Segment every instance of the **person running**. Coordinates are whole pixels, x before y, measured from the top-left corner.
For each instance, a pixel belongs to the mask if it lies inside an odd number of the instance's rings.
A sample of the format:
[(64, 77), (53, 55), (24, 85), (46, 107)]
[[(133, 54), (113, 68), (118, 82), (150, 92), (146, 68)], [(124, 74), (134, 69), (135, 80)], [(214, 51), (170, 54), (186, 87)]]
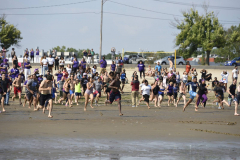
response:
[(19, 68), (18, 70), (15, 64), (13, 64), (13, 68), (10, 70), (11, 74), (11, 77), (14, 82), (14, 78), (15, 79), (18, 77), (19, 73)]
[(120, 86), (121, 84), (120, 80), (118, 79), (120, 78), (119, 74), (116, 74), (113, 80), (109, 85), (108, 87), (111, 89), (109, 97), (109, 101), (108, 99), (105, 103), (109, 103), (112, 104), (114, 100), (118, 102), (119, 114), (119, 116), (123, 116), (122, 112), (121, 111), (121, 97), (120, 90), (122, 94), (123, 92)]
[(178, 83), (174, 83), (173, 86), (173, 98), (174, 104), (176, 107), (177, 97), (179, 89), (178, 85), (176, 84)]
[(60, 98), (64, 97), (63, 96), (63, 86), (65, 82), (64, 77), (60, 77), (62, 78), (58, 81), (57, 82), (60, 94)]
[(227, 91), (229, 94), (228, 99), (228, 103), (230, 107), (232, 102), (234, 99), (235, 101), (235, 95), (236, 87), (237, 79), (233, 79), (233, 81), (228, 90)]
[(158, 107), (158, 92), (160, 91), (160, 87), (158, 86), (158, 82), (159, 81), (155, 80), (154, 85), (152, 87), (153, 96), (152, 99), (155, 99), (155, 107)]
[(204, 105), (203, 107), (205, 108), (206, 104), (206, 102), (208, 99), (206, 93), (207, 95), (207, 88), (205, 83), (205, 79), (202, 79), (200, 85), (199, 84), (199, 88), (196, 98), (196, 102), (195, 107), (197, 112), (198, 107), (200, 103), (200, 100), (203, 99), (202, 102)]
[(87, 88), (88, 79), (87, 78), (87, 74), (85, 73), (83, 73), (83, 76), (81, 80), (81, 84), (83, 93), (85, 93), (85, 92)]
[(217, 79), (217, 76), (216, 78), (215, 76), (214, 81), (212, 81), (212, 91), (215, 87), (219, 82)]
[(101, 91), (103, 87), (103, 84), (100, 78), (99, 78), (95, 81), (94, 82), (94, 86), (95, 86), (94, 90), (95, 90), (93, 94), (95, 99), (95, 104), (97, 107), (99, 99), (101, 96)]
[[(72, 102), (74, 96), (75, 90), (75, 83), (76, 83), (74, 79), (74, 75), (72, 74), (71, 73), (70, 80), (70, 90), (69, 90), (71, 101)], [(71, 104), (72, 104), (72, 103), (71, 102)]]
[(66, 68), (66, 70), (68, 74), (68, 77), (69, 79), (72, 71), (71, 65), (69, 63)]
[(22, 79), (20, 73), (17, 77), (17, 79), (16, 77), (12, 84), (14, 88), (14, 96), (12, 98), (13, 102), (14, 100), (14, 99), (17, 95), (18, 93), (19, 99), (19, 104), (22, 105), (21, 98), (22, 89), (21, 88)]
[[(190, 103), (191, 103), (196, 96), (198, 94), (196, 93), (198, 86), (199, 88), (199, 85), (197, 81), (197, 77), (194, 77), (192, 81), (193, 82), (189, 82), (185, 85), (187, 86), (190, 85), (191, 86), (191, 90), (189, 92), (190, 98), (188, 102), (184, 105), (183, 110), (184, 112), (186, 108)], [(197, 111), (196, 107), (195, 110), (196, 111)]]
[(75, 94), (76, 98), (75, 96), (77, 105), (79, 105), (78, 102), (78, 101), (81, 97), (82, 96), (81, 91), (81, 81), (78, 79), (77, 78), (75, 85)]
[(234, 115), (236, 116), (240, 116), (239, 115), (237, 112), (238, 105), (240, 100), (240, 82), (237, 88), (237, 92), (235, 100), (235, 111)]
[(183, 96), (184, 103), (184, 107), (186, 103), (186, 90), (185, 83), (182, 81), (181, 81), (179, 89), (178, 98), (178, 99), (175, 105), (177, 107), (179, 102)]
[(49, 109), (48, 107), (49, 112), (48, 117), (50, 118), (54, 117), (51, 115), (53, 107), (52, 92), (52, 75), (47, 75), (47, 79), (42, 81), (39, 88), (40, 96), (40, 105), (37, 109), (43, 108), (43, 113), (45, 113), (45, 111), (46, 107), (45, 109), (47, 102), (49, 105)]
[(237, 66), (235, 66), (235, 67), (232, 71), (232, 80), (236, 79), (237, 82), (239, 71)]
[(171, 98), (173, 103), (173, 82), (170, 82), (166, 89), (167, 90), (168, 102), (168, 106), (170, 106), (171, 100)]
[(140, 63), (138, 65), (138, 70), (140, 73), (140, 77), (142, 80), (142, 74), (144, 79), (145, 79), (145, 66), (141, 60)]
[(139, 107), (137, 106), (139, 99), (139, 83), (138, 78), (135, 74), (134, 77), (132, 80), (131, 84), (130, 85), (132, 86), (131, 95), (132, 103), (132, 107)]
[(28, 81), (26, 86), (27, 90), (26, 95), (29, 102), (29, 108), (31, 108), (31, 107), (32, 101), (34, 106), (34, 111), (38, 110), (37, 109), (36, 104), (37, 106), (37, 96), (39, 85), (38, 80), (35, 74), (33, 74), (32, 77), (33, 78)]
[[(63, 97), (58, 100), (58, 103), (62, 104), (60, 103), (65, 100), (69, 103), (69, 107), (72, 107), (71, 102), (70, 93), (69, 95), (70, 85), (70, 81), (71, 81), (69, 77), (64, 83), (63, 88)], [(67, 106), (66, 104), (65, 106)]]
[(122, 85), (122, 89), (121, 89), (122, 91), (124, 87), (126, 82), (126, 73), (124, 68), (123, 71), (120, 76), (121, 78)]
[(4, 101), (6, 97), (7, 92), (9, 91), (9, 87), (7, 87), (11, 84), (10, 83), (9, 79), (6, 78), (6, 74), (4, 73), (1, 74), (2, 78), (0, 81), (0, 88), (1, 100), (2, 112), (6, 112), (5, 108), (4, 107)]
[(143, 96), (140, 100), (138, 105), (140, 105), (141, 101), (145, 101), (148, 108), (149, 110), (150, 108), (149, 103), (149, 99), (150, 93), (152, 89), (150, 85), (149, 85), (147, 80), (146, 79), (143, 86), (142, 84), (141, 91), (141, 95), (143, 95)]
[[(103, 83), (104, 87), (106, 85), (105, 84), (109, 82), (109, 78), (107, 73), (106, 71), (103, 77), (102, 76)], [(106, 87), (103, 88), (105, 89), (103, 90), (106, 90)], [(104, 92), (104, 93), (105, 93), (106, 92)]]
[(164, 97), (165, 87), (163, 86), (163, 82), (160, 82), (158, 94), (158, 107), (161, 107), (161, 103), (162, 103)]
[(85, 96), (84, 94), (85, 98), (85, 104), (84, 111), (88, 110), (87, 109), (87, 105), (89, 101), (89, 97), (90, 98), (91, 104), (90, 103), (91, 108), (95, 108), (92, 106), (94, 97), (93, 94), (93, 88), (95, 88), (92, 77), (89, 77), (89, 80), (87, 81), (89, 81), (86, 86), (87, 86), (87, 88), (85, 92)]
[(217, 108), (220, 109), (224, 109), (223, 104), (224, 103), (226, 103), (229, 107), (229, 105), (224, 99), (225, 86), (224, 85), (222, 80), (221, 80), (214, 89), (215, 97), (218, 99), (214, 101), (213, 102), (213, 103), (218, 102), (219, 107)]

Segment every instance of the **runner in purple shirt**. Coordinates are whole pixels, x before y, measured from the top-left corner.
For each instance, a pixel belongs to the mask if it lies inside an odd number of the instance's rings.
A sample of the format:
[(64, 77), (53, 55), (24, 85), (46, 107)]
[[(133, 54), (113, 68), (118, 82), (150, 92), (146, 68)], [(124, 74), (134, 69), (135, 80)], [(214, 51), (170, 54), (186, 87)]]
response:
[(0, 65), (1, 71), (2, 73), (2, 71), (6, 73), (8, 72), (9, 64), (7, 63), (8, 61), (8, 59), (4, 59), (3, 63)]
[(18, 77), (19, 71), (14, 63), (12, 70), (11, 68), (11, 77), (13, 80)]

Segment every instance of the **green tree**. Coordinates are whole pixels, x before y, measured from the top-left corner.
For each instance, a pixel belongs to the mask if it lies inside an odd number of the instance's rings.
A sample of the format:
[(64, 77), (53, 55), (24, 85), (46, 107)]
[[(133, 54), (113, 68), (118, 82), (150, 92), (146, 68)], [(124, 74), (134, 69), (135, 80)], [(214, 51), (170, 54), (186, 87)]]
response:
[(207, 11), (205, 15), (199, 15), (197, 10), (191, 9), (191, 11), (187, 13), (183, 13), (184, 19), (184, 20), (176, 25), (176, 26), (178, 30), (179, 28), (180, 32), (176, 37), (176, 41), (175, 45), (179, 47), (179, 51), (183, 56), (184, 58), (188, 58), (195, 54), (197, 54), (197, 51), (201, 50), (205, 51), (207, 56), (206, 61), (206, 65), (209, 65), (209, 56), (212, 49), (216, 47), (218, 48), (223, 47), (225, 46), (225, 42), (224, 31), (222, 26), (219, 22), (218, 19), (214, 13), (215, 12), (208, 12)]
[(5, 47), (5, 49), (7, 49), (11, 46), (14, 45), (19, 46), (19, 44), (22, 38), (21, 36), (21, 32), (13, 25), (8, 23), (6, 20), (5, 16), (3, 15), (4, 16), (0, 17), (0, 43), (1, 47)]
[(218, 49), (214, 49), (211, 53), (212, 54), (217, 54), (223, 57), (225, 57), (231, 59), (235, 58), (236, 57), (240, 57), (240, 25), (236, 26), (232, 26), (225, 31), (224, 33), (226, 41), (226, 45), (223, 47)]
[(61, 46), (63, 47), (58, 46), (51, 49), (54, 50), (58, 52), (66, 52), (66, 46)]

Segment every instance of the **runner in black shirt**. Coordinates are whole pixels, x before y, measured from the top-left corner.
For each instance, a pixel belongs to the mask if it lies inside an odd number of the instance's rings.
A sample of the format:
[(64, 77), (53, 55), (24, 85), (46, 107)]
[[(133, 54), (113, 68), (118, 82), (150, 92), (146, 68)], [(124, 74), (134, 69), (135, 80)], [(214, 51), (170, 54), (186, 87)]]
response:
[(81, 93), (85, 93), (86, 89), (87, 89), (87, 85), (88, 81), (87, 78), (87, 74), (85, 73), (83, 73), (83, 78), (81, 80), (81, 85), (83, 89), (83, 92)]
[(10, 83), (9, 79), (6, 78), (6, 74), (4, 73), (2, 73), (2, 79), (0, 81), (0, 90), (1, 100), (2, 112), (6, 112), (4, 106), (4, 101), (6, 97), (6, 93), (7, 93), (9, 89), (8, 85), (9, 87)]
[(231, 105), (231, 104), (235, 97), (236, 85), (236, 80), (235, 78), (227, 91), (229, 94), (228, 99), (228, 103), (230, 107)]

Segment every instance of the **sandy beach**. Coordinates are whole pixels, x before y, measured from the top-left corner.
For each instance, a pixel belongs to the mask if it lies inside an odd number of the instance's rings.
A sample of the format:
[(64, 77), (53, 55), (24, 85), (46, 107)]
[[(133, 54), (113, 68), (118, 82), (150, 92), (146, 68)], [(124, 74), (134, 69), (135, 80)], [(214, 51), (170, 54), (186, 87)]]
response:
[[(155, 108), (152, 102), (150, 105), (152, 109), (147, 109), (146, 105), (142, 103), (139, 107), (132, 108), (130, 96), (131, 87), (127, 83), (122, 98), (122, 107), (123, 117), (118, 117), (118, 109), (116, 103), (106, 106), (102, 103), (105, 99), (105, 95), (102, 96), (100, 104), (93, 109), (89, 106), (86, 112), (83, 111), (83, 99), (80, 100), (80, 106), (75, 105), (71, 108), (58, 104), (53, 106), (53, 118), (50, 119), (40, 111), (35, 112), (27, 107), (18, 106), (16, 99), (13, 103), (10, 99), (10, 106), (6, 106), (6, 113), (0, 113), (1, 128), (0, 131), (0, 159), (240, 159), (240, 116), (234, 116), (234, 106), (230, 107), (225, 106), (225, 110), (218, 110), (216, 105), (211, 104), (214, 97), (212, 91), (209, 95), (209, 100), (205, 108), (199, 108), (198, 112), (194, 112), (194, 105), (190, 104), (186, 111), (182, 113), (183, 102), (181, 100), (178, 108), (172, 105), (167, 106), (167, 99), (165, 98), (161, 108)], [(213, 77), (220, 79), (222, 70), (217, 70), (209, 69), (208, 72), (213, 73)], [(127, 77), (130, 79), (135, 68), (127, 68)], [(153, 83), (153, 77), (147, 77), (146, 79)], [(179, 69), (181, 76), (184, 69)], [(229, 75), (229, 86), (231, 82)], [(231, 74), (231, 69), (227, 71)]]

